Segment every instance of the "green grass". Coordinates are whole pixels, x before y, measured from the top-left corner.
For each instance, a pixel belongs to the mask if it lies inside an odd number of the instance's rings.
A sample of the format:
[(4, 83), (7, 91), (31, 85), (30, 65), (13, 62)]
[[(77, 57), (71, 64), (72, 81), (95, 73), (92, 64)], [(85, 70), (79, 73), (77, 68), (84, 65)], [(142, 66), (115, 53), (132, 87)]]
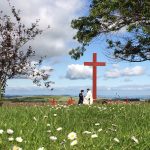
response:
[[(64, 108), (60, 106), (53, 108), (48, 106), (44, 107), (15, 107), (11, 108), (3, 107), (0, 108), (0, 129), (4, 129), (4, 133), (0, 137), (0, 150), (9, 150), (13, 145), (17, 145), (25, 150), (38, 150), (38, 148), (43, 147), (47, 150), (85, 150), (83, 149), (90, 150), (150, 150), (150, 104), (132, 104), (124, 105), (111, 105), (103, 106), (105, 105), (85, 106), (72, 106)], [(71, 131), (77, 133), (77, 138), (78, 144), (74, 146), (70, 146), (70, 140), (68, 140), (67, 136)], [(24, 142), (20, 143), (15, 142), (17, 141), (9, 142), (8, 137), (22, 137)], [(93, 134), (95, 133), (99, 136), (93, 140), (90, 134), (83, 134), (84, 131), (89, 131)], [(6, 132), (7, 129), (11, 129), (14, 130), (13, 136), (9, 136)], [(55, 142), (50, 140), (49, 136), (55, 136), (58, 138)], [(139, 143), (137, 144), (130, 138), (134, 136), (138, 139)], [(113, 140), (114, 138), (118, 138), (120, 142), (118, 143)], [(55, 130), (59, 127), (62, 127), (62, 131)], [(65, 139), (67, 141), (63, 144), (59, 144)], [(103, 128), (101, 132), (97, 132), (99, 128)], [(100, 125), (96, 127), (95, 123), (99, 123)], [(46, 132), (51, 129), (51, 134)], [(54, 116), (55, 113), (58, 116)], [(47, 126), (48, 123), (51, 126)], [(33, 119), (35, 116), (36, 120)], [(115, 124), (116, 126), (111, 125)]]
[[(67, 96), (20, 96), (22, 97), (7, 98), (6, 98), (2, 101), (6, 101), (19, 102), (46, 102), (50, 99), (54, 99), (53, 98), (60, 102), (68, 101), (66, 100), (71, 97)], [(73, 99), (78, 100), (78, 97), (73, 97)]]

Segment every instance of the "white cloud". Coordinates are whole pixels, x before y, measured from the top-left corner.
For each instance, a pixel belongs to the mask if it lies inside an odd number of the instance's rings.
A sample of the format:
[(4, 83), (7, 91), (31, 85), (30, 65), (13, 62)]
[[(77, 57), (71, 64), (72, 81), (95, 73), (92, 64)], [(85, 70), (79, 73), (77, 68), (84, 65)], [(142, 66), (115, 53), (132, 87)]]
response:
[(121, 74), (120, 70), (116, 69), (112, 69), (114, 70), (110, 70), (106, 72), (105, 77), (108, 78), (117, 78), (121, 76)]
[[(44, 56), (51, 57), (63, 55), (68, 54), (69, 48), (70, 50), (69, 43), (73, 42), (72, 38), (76, 31), (72, 29), (70, 25), (71, 25), (71, 20), (76, 18), (77, 16), (78, 18), (77, 12), (81, 10), (83, 8), (84, 4), (84, 0), (80, 1), (81, 0), (42, 0), (44, 1), (38, 0), (14, 0), (10, 2), (13, 4), (11, 5), (15, 5), (16, 9), (20, 9), (21, 11), (22, 20), (27, 26), (29, 25), (37, 19), (40, 19), (39, 27), (43, 29), (47, 28), (48, 24), (51, 27), (49, 31), (45, 31), (42, 35), (38, 37), (33, 41), (32, 40), (29, 44), (36, 50), (36, 56), (39, 57)], [(0, 10), (1, 10), (5, 11), (3, 12), (8, 14), (10, 13), (10, 9), (6, 0), (1, 0), (0, 3)]]
[(132, 68), (130, 68), (128, 67), (123, 70), (122, 69), (122, 74), (126, 76), (136, 76), (144, 74), (144, 68), (143, 68), (140, 66), (136, 66)]
[(106, 80), (108, 78), (117, 78), (125, 76), (125, 77), (132, 76), (139, 76), (144, 74), (145, 72), (144, 68), (142, 66), (138, 66), (132, 67), (131, 68), (127, 67), (123, 69), (117, 68), (115, 66), (112, 66), (116, 68), (114, 68), (112, 69), (107, 71), (104, 76), (105, 76)]
[(92, 76), (92, 68), (87, 66), (76, 64), (72, 64), (68, 66), (68, 69), (66, 74), (66, 78), (73, 80), (81, 79), (85, 79), (93, 77)]

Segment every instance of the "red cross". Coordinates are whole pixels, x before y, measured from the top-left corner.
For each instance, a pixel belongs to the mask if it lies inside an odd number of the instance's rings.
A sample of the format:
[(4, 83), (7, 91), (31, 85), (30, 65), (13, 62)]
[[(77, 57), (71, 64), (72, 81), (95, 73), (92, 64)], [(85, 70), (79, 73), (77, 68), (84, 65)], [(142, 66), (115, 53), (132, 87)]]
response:
[(87, 66), (93, 66), (93, 96), (94, 102), (96, 100), (97, 96), (97, 66), (106, 66), (106, 63), (104, 62), (97, 62), (97, 54), (95, 53), (93, 53), (93, 62), (84, 62), (84, 65)]

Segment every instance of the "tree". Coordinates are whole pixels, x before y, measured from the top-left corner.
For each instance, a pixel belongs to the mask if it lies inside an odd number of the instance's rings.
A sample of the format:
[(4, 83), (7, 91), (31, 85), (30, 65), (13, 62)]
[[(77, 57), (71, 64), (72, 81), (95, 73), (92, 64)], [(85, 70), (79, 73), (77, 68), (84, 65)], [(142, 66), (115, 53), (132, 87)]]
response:
[(34, 40), (37, 35), (42, 34), (43, 30), (38, 29), (38, 26), (39, 20), (36, 20), (36, 22), (31, 24), (31, 27), (28, 28), (21, 22), (20, 11), (16, 10), (14, 6), (13, 5), (12, 7), (10, 3), (9, 4), (11, 8), (12, 14), (13, 17), (8, 16), (7, 14), (3, 14), (2, 10), (0, 13), (0, 100), (4, 93), (5, 93), (6, 83), (8, 79), (17, 78), (19, 77), (28, 78), (32, 79), (34, 84), (35, 83), (39, 86), (41, 86), (43, 82), (46, 87), (50, 87), (50, 85), (54, 82), (48, 81), (47, 81), (50, 75), (49, 73), (53, 70), (51, 68), (46, 70), (45, 70), (41, 68), (42, 58), (37, 62), (33, 64), (31, 60), (31, 58), (35, 56), (35, 52), (30, 45), (27, 50), (23, 50), (22, 47), (27, 43), (32, 40)]
[(86, 50), (86, 46), (87, 46), (91, 43), (93, 39), (102, 35), (114, 32), (119, 31), (124, 27), (128, 33), (126, 34), (126, 38), (122, 37), (124, 39), (115, 40), (110, 38), (110, 37), (106, 40), (108, 44), (108, 48), (111, 49), (112, 58), (133, 62), (140, 62), (150, 60), (150, 4), (149, 0), (92, 0), (90, 7), (89, 14), (88, 16), (77, 18), (79, 19), (72, 20), (72, 24), (71, 24), (74, 29), (77, 29), (77, 32), (73, 39), (77, 39), (81, 46), (71, 50), (69, 53), (73, 59), (79, 59), (83, 55)]

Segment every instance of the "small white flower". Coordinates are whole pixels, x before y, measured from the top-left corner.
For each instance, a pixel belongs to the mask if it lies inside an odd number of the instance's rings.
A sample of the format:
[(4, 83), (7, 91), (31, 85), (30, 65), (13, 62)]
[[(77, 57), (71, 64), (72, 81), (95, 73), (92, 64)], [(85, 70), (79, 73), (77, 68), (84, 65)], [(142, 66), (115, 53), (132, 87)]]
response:
[(60, 127), (55, 130), (60, 131), (62, 130), (62, 127)]
[(7, 133), (9, 134), (13, 134), (15, 132), (11, 129), (7, 129)]
[(97, 131), (100, 132), (102, 131), (102, 128), (101, 128)]
[(137, 138), (134, 137), (136, 136), (132, 136), (131, 138), (134, 142), (138, 144), (139, 142)]
[(95, 126), (99, 126), (101, 124), (99, 123), (95, 123)]
[(91, 134), (91, 138), (97, 138), (99, 136), (97, 134), (93, 134), (92, 136)]
[(54, 116), (57, 116), (57, 114), (54, 114)]
[(51, 133), (51, 130), (47, 130), (47, 133)]
[(77, 140), (73, 140), (70, 144), (72, 146), (77, 145), (78, 141)]
[(39, 150), (44, 150), (44, 147), (40, 147), (40, 148), (37, 149)]
[(57, 140), (57, 137), (53, 136), (50, 136), (50, 140), (55, 141)]
[(23, 140), (21, 137), (17, 137), (16, 140), (16, 141), (20, 143), (24, 141)]
[(49, 117), (45, 115), (44, 118), (48, 118)]
[(114, 138), (113, 140), (118, 143), (120, 142), (118, 138)]
[(1, 129), (0, 130), (0, 134), (3, 134), (4, 131)]
[(69, 140), (73, 140), (77, 138), (77, 134), (74, 132), (72, 132), (68, 134), (68, 138)]
[(49, 125), (51, 124), (47, 124), (47, 127), (51, 126)]
[(91, 132), (89, 131), (84, 131), (83, 134), (91, 134)]
[(15, 140), (14, 139), (13, 137), (9, 137), (8, 140), (9, 141), (11, 142)]
[(21, 150), (23, 149), (17, 146), (13, 146), (12, 150)]
[(117, 125), (116, 124), (112, 124), (113, 127), (117, 127)]

